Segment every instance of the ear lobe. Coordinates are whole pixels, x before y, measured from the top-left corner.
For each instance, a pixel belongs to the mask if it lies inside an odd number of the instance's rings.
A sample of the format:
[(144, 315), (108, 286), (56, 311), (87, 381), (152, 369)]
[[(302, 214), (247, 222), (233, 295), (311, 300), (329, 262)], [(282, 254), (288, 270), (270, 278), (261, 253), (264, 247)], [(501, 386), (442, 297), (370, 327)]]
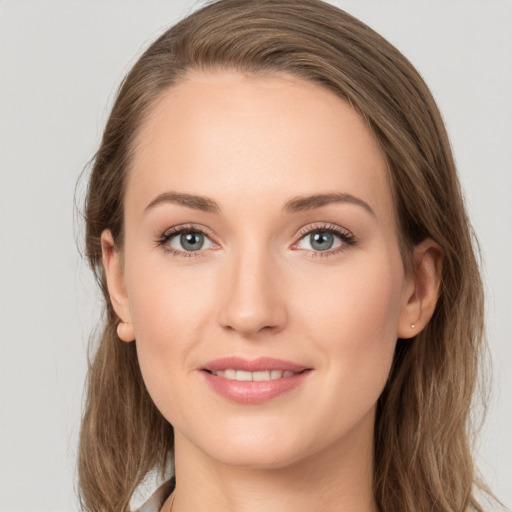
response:
[(435, 310), (440, 291), (443, 256), (443, 251), (432, 239), (426, 239), (414, 248), (413, 258), (414, 262), (413, 274), (410, 278), (410, 284), (407, 288), (405, 300), (398, 324), (397, 334), (399, 338), (411, 338), (420, 332), (429, 322)]
[(131, 320), (131, 315), (125, 287), (123, 270), (121, 260), (121, 256), (116, 247), (110, 230), (104, 230), (101, 236), (102, 261), (111, 303), (116, 313), (121, 320), (117, 328), (118, 335), (121, 340), (128, 342), (133, 341), (135, 337)]

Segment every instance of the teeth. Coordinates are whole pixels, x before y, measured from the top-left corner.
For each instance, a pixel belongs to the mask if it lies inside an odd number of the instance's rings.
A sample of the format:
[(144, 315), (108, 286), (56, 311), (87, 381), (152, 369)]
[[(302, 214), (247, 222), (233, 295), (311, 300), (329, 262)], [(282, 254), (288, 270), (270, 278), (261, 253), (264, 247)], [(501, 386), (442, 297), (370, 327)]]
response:
[(229, 379), (234, 380), (236, 379), (236, 370), (232, 369), (229, 369), (224, 371), (218, 372), (224, 374), (222, 376)]
[(270, 372), (268, 371), (258, 371), (252, 373), (252, 380), (255, 381), (266, 381), (270, 380)]
[(287, 370), (286, 371), (278, 370), (271, 370), (251, 372), (247, 371), (230, 369), (229, 369), (212, 372), (214, 375), (232, 380), (243, 381), (267, 381), (282, 378), (291, 377), (297, 373), (295, 372)]

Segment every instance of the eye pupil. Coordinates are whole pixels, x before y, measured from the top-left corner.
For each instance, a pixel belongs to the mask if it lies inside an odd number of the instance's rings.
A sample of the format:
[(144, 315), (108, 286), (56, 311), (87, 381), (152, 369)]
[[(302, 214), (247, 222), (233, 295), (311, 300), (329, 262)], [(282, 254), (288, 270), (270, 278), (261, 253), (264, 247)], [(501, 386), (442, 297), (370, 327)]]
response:
[(334, 243), (334, 237), (332, 233), (326, 232), (317, 232), (310, 235), (310, 239), (311, 247), (316, 250), (322, 251), (330, 249)]
[(201, 233), (193, 232), (188, 232), (180, 234), (180, 241), (181, 245), (185, 250), (190, 251), (195, 251), (201, 249), (204, 244), (204, 237)]

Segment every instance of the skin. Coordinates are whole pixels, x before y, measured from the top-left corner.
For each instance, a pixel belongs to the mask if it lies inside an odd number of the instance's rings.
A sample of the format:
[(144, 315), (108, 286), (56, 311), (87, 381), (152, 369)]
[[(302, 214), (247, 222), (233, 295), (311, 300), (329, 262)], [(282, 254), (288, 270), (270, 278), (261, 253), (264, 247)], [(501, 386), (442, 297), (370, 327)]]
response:
[[(375, 510), (371, 489), (373, 429), (376, 403), (388, 377), (397, 339), (412, 337), (422, 329), (433, 313), (438, 292), (439, 250), (429, 239), (414, 249), (415, 271), (405, 273), (398, 243), (397, 226), (385, 159), (375, 139), (357, 113), (344, 101), (320, 86), (288, 75), (250, 76), (228, 71), (192, 73), (160, 98), (139, 134), (125, 197), (125, 240), (122, 250), (116, 249), (109, 230), (102, 233), (103, 260), (112, 302), (121, 320), (119, 337), (128, 343), (136, 339), (139, 361), (146, 386), (157, 407), (175, 429), (177, 487), (174, 496), (174, 511), (360, 511)], [(226, 356), (240, 356), (249, 359), (265, 356), (288, 360), (312, 369), (299, 387), (260, 404), (235, 404), (212, 391), (200, 369), (207, 361)], [(163, 245), (157, 242), (168, 229), (191, 224), (207, 233), (202, 250), (185, 252), (178, 235)], [(159, 195), (170, 191), (209, 197), (217, 203), (221, 212), (208, 212), (167, 201), (148, 207)], [(318, 194), (349, 194), (370, 207), (343, 200), (294, 212), (282, 211), (291, 199)], [(312, 246), (310, 233), (325, 231), (326, 227), (339, 229), (344, 236), (333, 235), (334, 248), (324, 252)], [(343, 238), (349, 233), (355, 243), (351, 244)], [(170, 510), (171, 499), (162, 508)]]

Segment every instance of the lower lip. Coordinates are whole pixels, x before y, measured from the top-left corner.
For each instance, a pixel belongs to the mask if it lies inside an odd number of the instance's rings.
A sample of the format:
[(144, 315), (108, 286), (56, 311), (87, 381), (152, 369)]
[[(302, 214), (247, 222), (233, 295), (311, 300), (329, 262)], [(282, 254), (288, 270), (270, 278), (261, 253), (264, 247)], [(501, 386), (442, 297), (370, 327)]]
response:
[(207, 381), (214, 391), (223, 397), (234, 402), (246, 404), (256, 404), (265, 402), (294, 389), (301, 385), (311, 370), (306, 370), (290, 377), (286, 377), (265, 381), (237, 381), (214, 375), (205, 371), (202, 371)]

